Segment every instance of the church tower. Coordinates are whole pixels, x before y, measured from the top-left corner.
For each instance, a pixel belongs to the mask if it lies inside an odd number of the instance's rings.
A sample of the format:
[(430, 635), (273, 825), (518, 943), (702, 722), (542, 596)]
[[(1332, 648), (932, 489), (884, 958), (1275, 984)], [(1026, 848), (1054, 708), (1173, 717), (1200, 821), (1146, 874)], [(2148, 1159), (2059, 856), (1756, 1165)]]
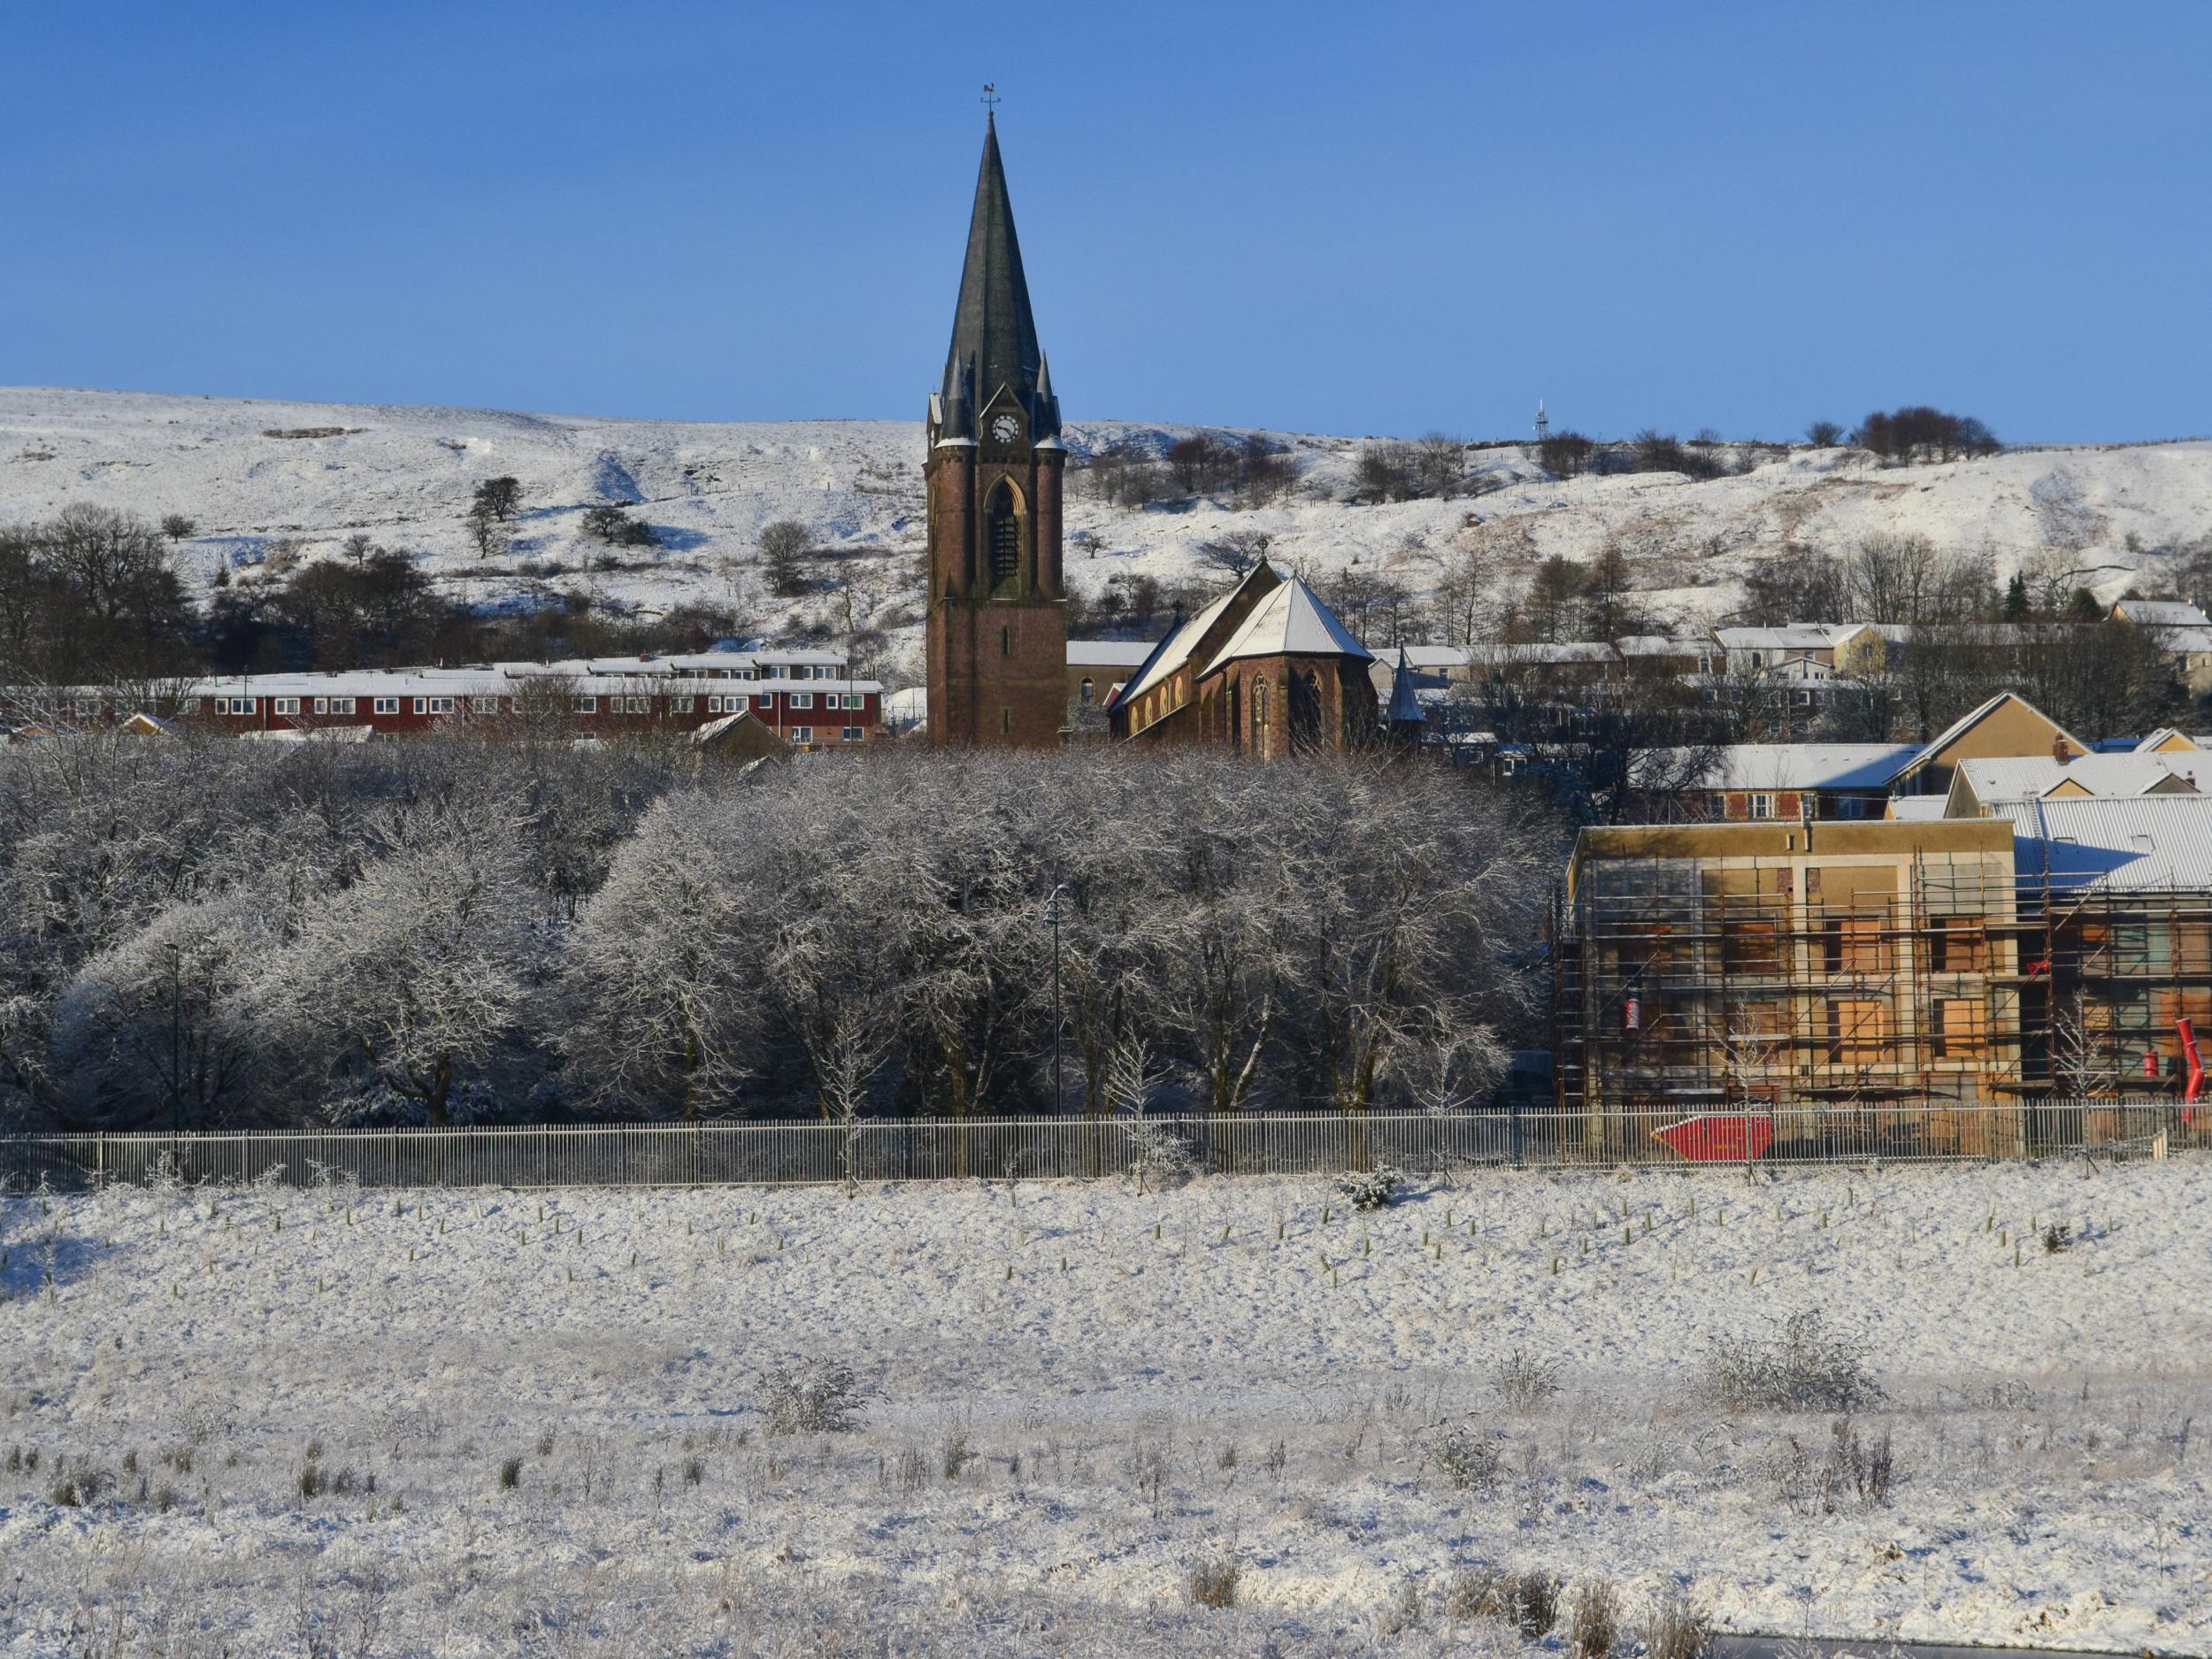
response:
[(1058, 406), (1038, 342), (993, 119), (988, 119), (949, 351), (941, 386), (929, 398), (926, 425), (928, 595), (926, 633), (928, 733), (933, 746), (1056, 747), (1066, 716), (1065, 626), (1062, 551), (1062, 492), (1064, 459)]

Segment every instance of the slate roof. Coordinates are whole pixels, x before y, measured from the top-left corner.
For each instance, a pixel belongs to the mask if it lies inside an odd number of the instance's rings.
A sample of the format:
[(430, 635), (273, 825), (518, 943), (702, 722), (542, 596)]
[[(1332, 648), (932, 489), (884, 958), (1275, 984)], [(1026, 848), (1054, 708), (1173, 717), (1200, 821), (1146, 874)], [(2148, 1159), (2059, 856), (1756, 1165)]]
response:
[(1262, 600), (1203, 672), (1210, 674), (1235, 659), (1275, 656), (1345, 657), (1362, 663), (1372, 663), (1373, 655), (1356, 641), (1301, 578), (1285, 580)]
[[(1920, 752), (1916, 745), (1805, 743), (1724, 746), (1716, 751), (1707, 772), (1691, 787), (1707, 790), (1790, 790), (1882, 792), (1897, 767)], [(1682, 750), (1655, 750), (1647, 776), (1671, 777), (1678, 772)]]
[(1027, 413), (1032, 440), (1056, 437), (1060, 429), (1057, 399), (1052, 395), (1033, 313), (993, 117), (988, 118), (947, 365), (939, 391), (939, 438), (976, 439), (979, 417), (1002, 387), (1010, 390)]

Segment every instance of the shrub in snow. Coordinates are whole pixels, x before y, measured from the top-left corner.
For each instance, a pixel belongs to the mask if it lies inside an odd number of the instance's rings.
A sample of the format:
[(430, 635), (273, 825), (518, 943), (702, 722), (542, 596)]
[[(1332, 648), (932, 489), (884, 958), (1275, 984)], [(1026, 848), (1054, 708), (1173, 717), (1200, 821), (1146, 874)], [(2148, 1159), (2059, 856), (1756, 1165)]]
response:
[(1538, 1357), (1517, 1348), (1494, 1366), (1492, 1382), (1502, 1401), (1510, 1410), (1525, 1411), (1533, 1409), (1559, 1391), (1561, 1365), (1557, 1361)]
[(1711, 1634), (1705, 1614), (1686, 1593), (1677, 1588), (1662, 1595), (1652, 1606), (1644, 1622), (1643, 1646), (1645, 1659), (1701, 1659), (1710, 1650)]
[(1532, 1641), (1548, 1634), (1556, 1620), (1560, 1581), (1540, 1570), (1506, 1571), (1486, 1567), (1461, 1569), (1447, 1585), (1445, 1601), (1448, 1614), (1455, 1619), (1484, 1618), (1502, 1622)]
[(1445, 1425), (1431, 1435), (1425, 1449), (1425, 1461), (1454, 1490), (1485, 1489), (1494, 1483), (1500, 1470), (1501, 1455), (1495, 1435), (1463, 1422)]
[(1169, 1125), (1140, 1120), (1128, 1125), (1125, 1132), (1128, 1152), (1128, 1171), (1133, 1181), (1143, 1191), (1158, 1191), (1190, 1179), (1196, 1164), (1188, 1142)]
[(772, 1368), (763, 1379), (761, 1409), (772, 1433), (844, 1432), (856, 1427), (865, 1392), (851, 1368), (841, 1362), (802, 1360)]
[(1386, 1207), (1394, 1202), (1403, 1184), (1403, 1178), (1394, 1167), (1384, 1166), (1370, 1171), (1358, 1171), (1338, 1177), (1336, 1189), (1356, 1210), (1371, 1210)]
[(1807, 1310), (1786, 1317), (1772, 1339), (1723, 1339), (1714, 1343), (1706, 1359), (1705, 1392), (1723, 1405), (1755, 1409), (1849, 1411), (1879, 1402), (1886, 1394), (1867, 1370), (1868, 1342), (1863, 1338), (1829, 1328), (1818, 1310)]
[(1190, 1600), (1194, 1606), (1225, 1609), (1235, 1607), (1241, 1571), (1240, 1564), (1233, 1555), (1202, 1556), (1191, 1568), (1186, 1583)]
[(1603, 1579), (1591, 1579), (1578, 1587), (1571, 1611), (1569, 1625), (1569, 1647), (1575, 1659), (1606, 1659), (1615, 1649), (1620, 1632), (1618, 1595), (1611, 1585)]

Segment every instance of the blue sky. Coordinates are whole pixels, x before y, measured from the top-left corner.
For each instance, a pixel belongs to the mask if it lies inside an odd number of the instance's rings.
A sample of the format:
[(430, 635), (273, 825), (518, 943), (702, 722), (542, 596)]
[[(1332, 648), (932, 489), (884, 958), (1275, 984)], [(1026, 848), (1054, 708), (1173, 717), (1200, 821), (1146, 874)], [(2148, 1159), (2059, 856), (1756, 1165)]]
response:
[(1909, 400), (1977, 413), (2008, 440), (2133, 439), (2212, 432), (2211, 4), (946, 5), (110, 5), (33, 0), (0, 12), (0, 381), (715, 419), (918, 416), (944, 351), (981, 128), (979, 82), (995, 80), (1010, 177), (1042, 335), (1067, 413), (1340, 432), (1518, 435), (1544, 396), (1557, 423), (1615, 436), (1645, 426), (1774, 437)]

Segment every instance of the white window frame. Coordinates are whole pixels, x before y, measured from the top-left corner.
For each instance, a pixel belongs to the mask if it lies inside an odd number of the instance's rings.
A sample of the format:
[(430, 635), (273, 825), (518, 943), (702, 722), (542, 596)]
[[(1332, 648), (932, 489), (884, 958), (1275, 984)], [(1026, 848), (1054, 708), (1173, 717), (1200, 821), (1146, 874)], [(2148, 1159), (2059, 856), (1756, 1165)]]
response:
[(842, 728), (843, 741), (849, 742), (862, 741), (864, 735), (864, 727), (849, 725)]
[(758, 695), (757, 699), (758, 706), (763, 709), (772, 710), (775, 704), (775, 697), (773, 693), (763, 693)]
[(814, 696), (811, 692), (790, 694), (787, 706), (795, 710), (811, 710), (814, 705)]
[(1728, 795), (1724, 792), (1715, 792), (1708, 795), (1708, 811), (1715, 818), (1724, 820), (1728, 817)]
[(1748, 818), (1753, 820), (1770, 820), (1773, 818), (1775, 797), (1770, 793), (1752, 793), (1748, 798)]
[(470, 700), (472, 710), (479, 714), (497, 714), (500, 710), (501, 699), (495, 695), (472, 695)]
[(694, 697), (687, 695), (682, 696), (672, 695), (668, 699), (668, 711), (672, 714), (688, 714), (692, 712), (695, 701)]
[(580, 695), (572, 698), (572, 712), (579, 714), (594, 714), (597, 712), (598, 699), (595, 695)]
[(313, 699), (312, 707), (313, 712), (318, 715), (322, 715), (329, 712), (328, 706), (330, 700), (326, 697), (317, 697)]
[(297, 716), (301, 711), (300, 698), (293, 696), (272, 698), (272, 713), (280, 716)]
[(787, 741), (796, 745), (811, 745), (813, 741), (813, 728), (810, 726), (791, 726), (787, 733)]
[(377, 696), (373, 699), (373, 713), (381, 715), (396, 715), (399, 711), (399, 699), (396, 696)]

